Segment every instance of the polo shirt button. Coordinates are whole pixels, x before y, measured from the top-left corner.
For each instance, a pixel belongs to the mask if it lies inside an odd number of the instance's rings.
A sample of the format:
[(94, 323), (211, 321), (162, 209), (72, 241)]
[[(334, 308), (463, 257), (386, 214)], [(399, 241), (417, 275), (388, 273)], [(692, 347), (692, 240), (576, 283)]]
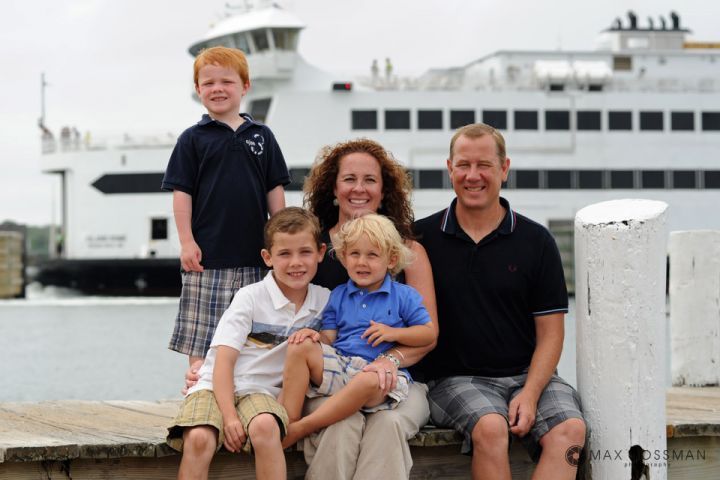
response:
[(363, 303), (362, 308), (366, 308), (366, 304), (364, 304)]

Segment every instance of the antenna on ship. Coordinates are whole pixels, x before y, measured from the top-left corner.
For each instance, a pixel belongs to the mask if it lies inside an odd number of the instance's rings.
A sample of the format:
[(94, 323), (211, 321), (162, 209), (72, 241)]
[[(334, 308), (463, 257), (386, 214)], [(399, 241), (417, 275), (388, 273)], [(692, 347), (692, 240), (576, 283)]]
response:
[(672, 23), (672, 29), (675, 30), (680, 30), (680, 18), (678, 14), (674, 11), (670, 11), (670, 15)]
[(637, 17), (635, 13), (631, 10), (630, 9), (627, 13), (627, 14), (629, 21), (629, 29), (632, 30), (636, 30), (637, 28)]
[(661, 14), (659, 17), (661, 29), (664, 30), (666, 30), (667, 29), (666, 20)]
[(44, 128), (45, 124), (45, 89), (48, 84), (45, 79), (45, 74), (43, 71), (41, 74), (41, 114), (38, 120), (38, 124), (40, 128)]

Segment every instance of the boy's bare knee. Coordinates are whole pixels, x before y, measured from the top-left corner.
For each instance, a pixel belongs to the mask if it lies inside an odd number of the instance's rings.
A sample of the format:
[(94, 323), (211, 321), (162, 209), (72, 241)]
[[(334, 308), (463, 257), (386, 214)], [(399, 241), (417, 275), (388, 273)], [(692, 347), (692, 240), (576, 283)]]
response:
[(488, 453), (507, 452), (509, 444), (509, 433), (506, 419), (501, 414), (490, 414), (482, 416), (473, 429), (471, 435), (474, 451)]
[(352, 381), (357, 383), (362, 389), (367, 391), (372, 392), (376, 391), (379, 387), (379, 382), (378, 377), (376, 372), (361, 372), (354, 376)]
[(214, 428), (206, 426), (195, 427), (187, 428), (183, 435), (183, 452), (192, 455), (213, 455), (217, 446), (217, 433)]
[(276, 444), (280, 445), (280, 428), (277, 420), (275, 416), (269, 413), (263, 413), (254, 417), (251, 421), (248, 427), (248, 434), (253, 445), (257, 449)]
[(287, 358), (305, 358), (317, 349), (318, 345), (310, 339), (306, 338), (303, 342), (300, 343), (288, 344), (287, 354)]

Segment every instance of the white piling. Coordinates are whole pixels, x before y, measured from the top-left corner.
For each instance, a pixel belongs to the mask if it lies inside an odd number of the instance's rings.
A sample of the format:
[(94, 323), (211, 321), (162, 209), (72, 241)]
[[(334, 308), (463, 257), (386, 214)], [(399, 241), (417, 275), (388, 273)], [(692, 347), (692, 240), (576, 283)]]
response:
[(671, 367), (673, 384), (679, 386), (686, 385), (697, 386), (718, 385), (720, 381), (720, 231), (680, 231), (671, 233), (669, 244), (670, 266), (670, 311), (671, 333)]
[[(583, 403), (585, 417), (591, 431), (586, 453), (594, 480), (631, 479), (633, 467), (641, 471), (647, 468), (649, 479), (666, 480), (666, 462), (654, 459), (656, 454), (662, 455), (666, 447), (665, 401), (666, 352), (665, 341), (665, 290), (667, 242), (666, 219), (667, 203), (647, 200), (616, 200), (591, 205), (579, 211), (575, 219), (577, 358), (578, 389)], [(644, 464), (632, 461), (637, 451)]]

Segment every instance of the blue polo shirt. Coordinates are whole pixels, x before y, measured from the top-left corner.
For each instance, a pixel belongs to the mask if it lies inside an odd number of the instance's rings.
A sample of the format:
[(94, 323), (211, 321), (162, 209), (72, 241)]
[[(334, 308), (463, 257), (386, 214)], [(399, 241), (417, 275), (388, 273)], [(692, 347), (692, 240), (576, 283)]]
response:
[(414, 288), (393, 281), (387, 274), (380, 288), (372, 292), (359, 288), (350, 280), (332, 291), (322, 317), (322, 330), (337, 330), (337, 337), (333, 346), (342, 354), (348, 356), (359, 356), (369, 361), (373, 360), (381, 353), (393, 347), (394, 343), (384, 342), (375, 347), (371, 346), (361, 336), (370, 325), (370, 320), (388, 325), (395, 328), (400, 328), (426, 324), (430, 322), (429, 314), (423, 305), (421, 296)]
[(192, 196), (192, 230), (194, 238), (202, 252), (202, 265), (209, 269), (264, 266), (260, 254), (263, 244), (263, 229), (268, 217), (267, 193), (277, 186), (289, 184), (289, 174), (284, 158), (272, 132), (268, 127), (253, 120), (249, 115), (243, 114), (245, 121), (235, 130), (205, 114), (199, 122), (182, 133), (172, 153), (162, 184), (161, 189), (182, 191)]

